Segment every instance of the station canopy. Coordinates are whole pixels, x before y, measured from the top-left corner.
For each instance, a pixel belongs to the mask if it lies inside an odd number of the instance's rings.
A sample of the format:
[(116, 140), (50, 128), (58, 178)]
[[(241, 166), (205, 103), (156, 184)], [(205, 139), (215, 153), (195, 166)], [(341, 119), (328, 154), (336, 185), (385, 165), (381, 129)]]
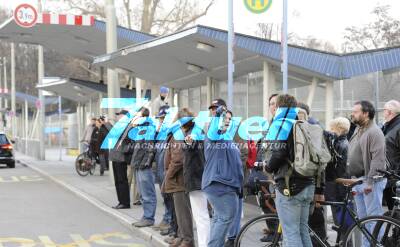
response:
[[(95, 82), (77, 79), (71, 78), (59, 78), (37, 86), (37, 88), (47, 91), (79, 103), (87, 103), (91, 100), (98, 99), (100, 93), (105, 97), (107, 97), (107, 85)], [(120, 95), (121, 93), (121, 98), (136, 98), (136, 93), (135, 89), (131, 89), (121, 88)], [(150, 90), (147, 89), (145, 97), (150, 98)]]
[[(17, 43), (34, 44), (41, 45), (46, 48), (62, 53), (60, 54), (68, 55), (86, 60), (91, 62), (93, 57), (106, 53), (106, 22), (95, 20), (93, 26), (62, 25), (48, 24), (42, 24), (38, 23), (34, 26), (30, 28), (23, 28), (16, 24), (13, 18), (11, 18), (0, 25), (0, 40)], [(137, 31), (121, 27), (117, 27), (117, 41), (119, 48), (138, 43), (154, 38), (154, 36)]]
[[(175, 88), (186, 88), (195, 87), (205, 84), (208, 76), (217, 81), (227, 81), (227, 45), (228, 36), (227, 31), (199, 25), (165, 36), (156, 38), (122, 48), (116, 52), (95, 57), (93, 64), (99, 66), (105, 66), (113, 68), (122, 68), (132, 72), (135, 76), (156, 84), (161, 84)], [(289, 87), (293, 88), (309, 85), (315, 76), (320, 82), (328, 80), (340, 80), (378, 71), (389, 71), (400, 68), (400, 47), (389, 48), (346, 54), (330, 53), (297, 46), (289, 45), (288, 51), (289, 75)], [(235, 66), (234, 75), (236, 77), (250, 73), (263, 70), (263, 62), (267, 61), (270, 65), (270, 70), (275, 76), (277, 82), (282, 81), (282, 74), (280, 69), (281, 57), (281, 43), (242, 34), (235, 34), (234, 62)], [(278, 88), (282, 83), (277, 83)]]

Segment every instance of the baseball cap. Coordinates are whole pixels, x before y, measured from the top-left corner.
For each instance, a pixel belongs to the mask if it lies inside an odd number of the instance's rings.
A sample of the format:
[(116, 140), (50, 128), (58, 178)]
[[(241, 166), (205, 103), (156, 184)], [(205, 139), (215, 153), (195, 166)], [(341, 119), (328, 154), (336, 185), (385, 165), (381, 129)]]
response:
[(222, 99), (216, 99), (214, 100), (213, 100), (211, 105), (210, 105), (208, 109), (210, 109), (214, 107), (225, 106), (226, 108), (226, 102)]
[(165, 117), (168, 113), (169, 106), (167, 105), (163, 105), (165, 106), (161, 106), (157, 115), (156, 114), (156, 118), (158, 118)]
[(162, 86), (161, 88), (160, 86), (160, 93), (164, 93), (165, 94), (169, 92), (169, 89), (166, 87)]
[(126, 110), (121, 110), (121, 111), (114, 114), (119, 115), (123, 114), (121, 115), (127, 115), (129, 112)]

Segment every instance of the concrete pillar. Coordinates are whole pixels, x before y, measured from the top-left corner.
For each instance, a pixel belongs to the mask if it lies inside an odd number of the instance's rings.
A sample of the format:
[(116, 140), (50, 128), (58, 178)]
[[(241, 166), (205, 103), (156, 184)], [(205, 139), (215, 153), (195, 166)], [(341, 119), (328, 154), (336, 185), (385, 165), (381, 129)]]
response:
[(11, 125), (12, 131), (12, 136), (14, 136), (16, 132), (15, 127), (16, 129), (16, 97), (15, 78), (15, 47), (14, 43), (11, 43), (11, 113), (12, 111), (11, 117), (12, 127)]
[(175, 92), (174, 88), (170, 88), (169, 93), (168, 100), (167, 98), (168, 104), (168, 105), (172, 107), (175, 106), (174, 103)]
[(263, 63), (263, 116), (268, 119), (269, 119), (269, 104), (268, 100), (271, 94), (275, 93), (276, 91), (276, 80), (270, 65), (265, 61)]
[(25, 153), (28, 147), (28, 143), (29, 129), (29, 114), (28, 101), (26, 100), (24, 101), (25, 111), (25, 137), (24, 135), (25, 139)]
[[(138, 104), (139, 102), (139, 101), (142, 97), (142, 80), (138, 78), (135, 78), (135, 82), (136, 98)], [(152, 113), (153, 115), (156, 113)]]
[[(115, 9), (114, 0), (106, 0), (106, 4), (105, 8), (106, 12), (106, 33), (107, 53), (111, 53), (117, 51), (117, 28), (116, 13)], [(107, 88), (108, 98), (120, 98), (120, 85), (118, 79), (118, 73), (111, 69), (107, 69)], [(110, 108), (108, 110), (108, 116), (110, 120), (114, 120), (115, 116), (116, 109)]]
[[(45, 131), (44, 133), (45, 125), (45, 97), (42, 90), (39, 90), (38, 95), (39, 93), (39, 100), (40, 104), (39, 113), (38, 123), (39, 141), (39, 159), (41, 160), (45, 160)], [(43, 82), (44, 74), (44, 65), (43, 52), (43, 48), (42, 46), (38, 46), (38, 82), (40, 86)]]
[(315, 93), (318, 83), (318, 79), (315, 77), (313, 77), (312, 82), (309, 93), (307, 99), (307, 104), (312, 110), (312, 103), (314, 99)]
[(334, 113), (334, 104), (333, 85), (333, 81), (327, 81), (326, 84), (326, 101), (325, 120), (325, 126), (328, 126), (328, 123), (333, 119)]
[(79, 153), (83, 152), (81, 143), (80, 142), (82, 139), (82, 130), (81, 132), (82, 126), (82, 108), (80, 103), (78, 103), (77, 110), (77, 117), (76, 122), (77, 120), (78, 134), (78, 145)]
[[(7, 58), (5, 57), (3, 57), (3, 67), (4, 83), (4, 88), (3, 88), (6, 93), (7, 91), (7, 95), (8, 94), (7, 75)], [(4, 107), (7, 108), (8, 108), (8, 100), (6, 97), (4, 100)]]
[[(1, 89), (0, 93), (3, 94), (3, 77), (2, 73), (3, 59), (4, 58), (0, 57), (0, 91)], [(4, 108), (3, 107), (3, 97), (0, 97), (0, 109)], [(0, 115), (0, 120), (2, 123), (1, 119), (2, 121), (1, 113)], [(3, 125), (3, 123), (0, 124)]]
[(212, 104), (211, 103), (213, 98), (212, 87), (212, 79), (211, 77), (207, 77), (206, 81), (207, 85), (207, 104), (206, 102), (207, 107)]

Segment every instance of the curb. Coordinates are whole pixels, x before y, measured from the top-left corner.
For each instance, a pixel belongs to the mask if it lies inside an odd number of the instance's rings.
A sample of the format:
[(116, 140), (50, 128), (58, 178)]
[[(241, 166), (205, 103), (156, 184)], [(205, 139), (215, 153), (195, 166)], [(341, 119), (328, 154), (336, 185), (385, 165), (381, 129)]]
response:
[(68, 190), (77, 196), (85, 200), (104, 212), (111, 216), (115, 218), (122, 224), (136, 234), (142, 238), (147, 241), (153, 246), (160, 247), (165, 247), (169, 245), (163, 241), (163, 237), (157, 234), (144, 230), (146, 228), (137, 228), (132, 225), (133, 220), (132, 218), (113, 209), (104, 203), (73, 186), (72, 186), (57, 178), (51, 175), (37, 167), (26, 162), (22, 160), (16, 160), (21, 165), (29, 168), (46, 177), (61, 186)]

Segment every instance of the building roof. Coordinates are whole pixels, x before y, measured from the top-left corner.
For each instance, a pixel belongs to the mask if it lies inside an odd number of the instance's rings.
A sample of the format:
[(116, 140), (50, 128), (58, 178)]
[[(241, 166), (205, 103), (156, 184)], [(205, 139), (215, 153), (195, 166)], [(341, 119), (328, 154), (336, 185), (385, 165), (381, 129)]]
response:
[[(45, 48), (54, 50), (64, 54), (91, 61), (93, 57), (106, 53), (106, 23), (95, 19), (94, 26), (53, 25), (51, 24), (41, 24), (39, 23), (30, 28), (23, 28), (16, 24), (13, 18), (10, 18), (0, 25), (0, 39), (4, 41), (29, 44), (36, 44), (44, 46)], [(155, 36), (132, 30), (118, 26), (117, 31), (117, 39), (119, 48), (151, 39), (155, 38)]]
[[(105, 98), (107, 94), (107, 85), (95, 82), (82, 80), (73, 78), (62, 78), (42, 85), (38, 85), (37, 88), (47, 91), (55, 93), (55, 94), (79, 103), (86, 103), (92, 100), (98, 99), (101, 93)], [(132, 90), (124, 88), (121, 88), (121, 98), (136, 98), (136, 90), (134, 89)], [(147, 90), (145, 97), (150, 98), (150, 90)]]
[[(162, 84), (177, 88), (187, 88), (204, 84), (208, 76), (220, 81), (227, 80), (227, 44), (228, 36), (227, 31), (199, 25), (194, 27), (165, 36), (156, 38), (122, 48), (112, 54), (106, 54), (96, 57), (93, 63), (97, 65), (122, 68), (133, 72), (135, 76), (152, 82), (156, 84)], [(288, 49), (289, 77), (289, 86), (294, 87), (309, 84), (314, 76), (322, 80), (340, 80), (374, 72), (396, 69), (400, 67), (400, 47), (397, 47), (346, 54), (339, 54), (320, 51), (297, 46), (289, 45)], [(262, 70), (264, 60), (272, 64), (272, 71), (278, 79), (281, 77), (280, 66), (281, 61), (280, 56), (281, 44), (278, 42), (241, 34), (235, 34), (235, 76), (240, 76), (248, 73)]]

